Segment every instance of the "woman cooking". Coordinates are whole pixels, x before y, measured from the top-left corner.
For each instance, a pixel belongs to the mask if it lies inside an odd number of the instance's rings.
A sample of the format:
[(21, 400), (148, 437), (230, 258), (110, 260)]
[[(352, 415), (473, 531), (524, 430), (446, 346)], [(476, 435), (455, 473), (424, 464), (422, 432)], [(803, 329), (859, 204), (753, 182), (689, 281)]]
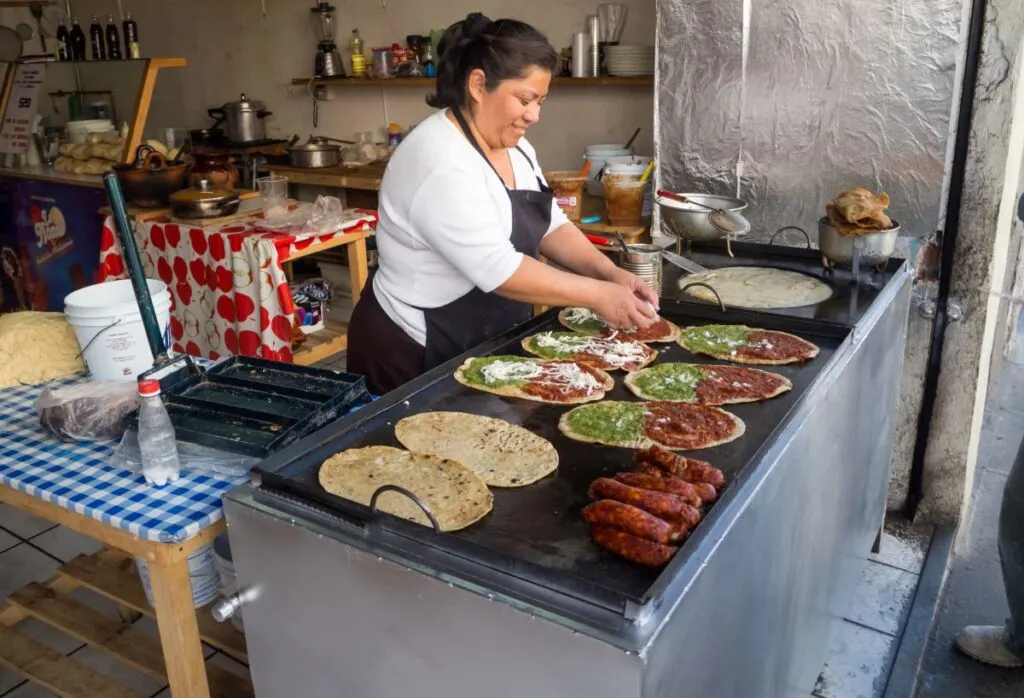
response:
[[(394, 152), (381, 184), (377, 236), (380, 265), (354, 311), (350, 325), (349, 370), (366, 376), (369, 390), (380, 395), (530, 318), (533, 304), (588, 307), (617, 328), (647, 327), (656, 319), (657, 297), (639, 278), (615, 266), (562, 214), (545, 182), (534, 151), (524, 137), (527, 129), (538, 121), (558, 56), (544, 36), (525, 23), (507, 19), (492, 21), (477, 13), (449, 27), (440, 42), (436, 93), (427, 102), (440, 110), (420, 123)], [(564, 271), (537, 260), (539, 254), (558, 264)]]

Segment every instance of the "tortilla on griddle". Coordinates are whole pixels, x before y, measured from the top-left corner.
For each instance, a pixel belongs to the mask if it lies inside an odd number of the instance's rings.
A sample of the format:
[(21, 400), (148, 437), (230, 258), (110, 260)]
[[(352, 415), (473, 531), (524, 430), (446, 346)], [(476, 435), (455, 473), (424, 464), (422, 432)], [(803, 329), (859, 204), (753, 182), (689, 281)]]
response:
[(549, 441), (523, 428), (500, 419), (458, 412), (427, 412), (402, 419), (395, 425), (395, 435), (399, 442), (409, 450), (454, 460), (464, 465), (481, 477), (488, 486), (501, 487), (522, 487), (533, 483), (556, 471), (559, 460), (558, 453)]
[(746, 428), (744, 422), (734, 415), (717, 407), (667, 401), (628, 402), (624, 401), (603, 401), (577, 407), (562, 415), (559, 422), (559, 430), (569, 438), (580, 442), (637, 449), (659, 445), (671, 450), (699, 450), (727, 443), (743, 436)]
[[(327, 459), (319, 471), (319, 482), (324, 489), (333, 494), (369, 506), (374, 491), (386, 484), (399, 486), (415, 494), (427, 503), (437, 520), (442, 531), (456, 531), (467, 527), (484, 517), (493, 507), (493, 497), (483, 480), (466, 466), (456, 461), (429, 454), (411, 452), (387, 446), (371, 446), (341, 452)], [(397, 492), (385, 492), (377, 499), (380, 510), (431, 528), (430, 520), (413, 501)]]
[(833, 291), (829, 285), (811, 276), (788, 270), (759, 267), (726, 267), (711, 271), (706, 274), (684, 276), (679, 281), (680, 288), (686, 287), (685, 294), (710, 303), (717, 303), (718, 299), (713, 292), (704, 287), (689, 285), (696, 283), (706, 283), (716, 291), (726, 306), (759, 309), (799, 307), (821, 303), (832, 297)]
[[(545, 360), (537, 358), (508, 355), (494, 355), (468, 358), (454, 373), (455, 380), (467, 387), (505, 397), (511, 397), (551, 404), (580, 404), (599, 400), (614, 387), (614, 380), (607, 372), (569, 360)], [(563, 393), (559, 395), (543, 395), (527, 391), (531, 384), (542, 384)]]

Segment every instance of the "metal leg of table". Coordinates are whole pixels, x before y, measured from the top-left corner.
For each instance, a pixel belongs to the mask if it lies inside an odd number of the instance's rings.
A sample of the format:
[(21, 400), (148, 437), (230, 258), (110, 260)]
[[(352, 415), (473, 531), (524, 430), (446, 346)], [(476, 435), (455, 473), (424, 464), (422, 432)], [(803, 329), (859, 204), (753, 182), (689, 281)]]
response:
[(349, 270), (352, 292), (352, 303), (354, 308), (365, 285), (368, 275), (367, 249), (365, 239), (361, 239), (347, 245)]
[(210, 698), (210, 692), (195, 612), (187, 556), (171, 562), (150, 561), (148, 565), (155, 611), (170, 689), (173, 697)]

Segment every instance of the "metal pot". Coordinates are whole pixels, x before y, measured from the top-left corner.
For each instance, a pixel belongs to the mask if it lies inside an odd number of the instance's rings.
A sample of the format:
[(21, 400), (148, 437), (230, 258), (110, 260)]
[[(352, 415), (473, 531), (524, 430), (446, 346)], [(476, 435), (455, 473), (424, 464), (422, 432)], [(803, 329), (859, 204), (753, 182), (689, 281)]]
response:
[(335, 167), (340, 163), (341, 155), (341, 150), (340, 146), (327, 143), (310, 142), (293, 146), (287, 149), (291, 166), (301, 168), (314, 168)]
[(170, 195), (186, 186), (188, 174), (188, 164), (175, 161), (168, 162), (161, 154), (148, 145), (142, 145), (137, 149), (135, 161), (130, 164), (114, 164), (113, 168), (119, 180), (124, 197), (128, 204), (141, 208), (164, 208), (168, 206)]
[(209, 181), (204, 179), (200, 181), (197, 187), (182, 190), (171, 195), (170, 200), (173, 217), (181, 219), (191, 219), (214, 218), (231, 215), (238, 210), (241, 200), (237, 191), (230, 189), (212, 186)]
[(240, 100), (226, 103), (221, 108), (212, 108), (208, 110), (209, 116), (217, 120), (212, 129), (223, 123), (227, 139), (234, 143), (245, 143), (266, 140), (266, 132), (264, 119), (273, 113), (266, 110), (264, 103), (248, 99), (245, 93), (241, 93)]
[(818, 220), (818, 243), (825, 267), (831, 267), (837, 265), (852, 266), (855, 254), (859, 250), (859, 264), (870, 267), (880, 267), (886, 264), (895, 251), (896, 243), (900, 228), (899, 222), (892, 220), (893, 227), (887, 230), (855, 236), (843, 237), (825, 216)]
[[(692, 204), (680, 203), (660, 196), (655, 198), (658, 205), (663, 232), (676, 237), (694, 241), (711, 241), (721, 239), (724, 235), (710, 223), (709, 217), (711, 212)], [(682, 195), (691, 201), (732, 212), (741, 212), (747, 208), (746, 202), (735, 198), (714, 195), (687, 193)]]

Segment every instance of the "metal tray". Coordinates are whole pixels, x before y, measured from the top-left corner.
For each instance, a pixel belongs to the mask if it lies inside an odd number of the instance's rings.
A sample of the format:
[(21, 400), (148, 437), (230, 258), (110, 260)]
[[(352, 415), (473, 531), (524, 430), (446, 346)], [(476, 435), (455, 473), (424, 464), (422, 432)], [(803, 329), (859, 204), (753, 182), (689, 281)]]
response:
[[(579, 443), (563, 436), (557, 429), (558, 419), (569, 407), (499, 397), (466, 388), (452, 379), (452, 373), (465, 357), (492, 354), (522, 354), (519, 341), (527, 335), (559, 327), (555, 311), (549, 311), (507, 334), (482, 345), (413, 381), (355, 414), (304, 439), (255, 467), (254, 474), (263, 491), (332, 512), (344, 523), (364, 526), (371, 520), (406, 540), (409, 553), (421, 558), (430, 547), (441, 553), (441, 559), (452, 555), (579, 600), (625, 614), (630, 603), (643, 605), (658, 597), (687, 557), (691, 544), (686, 542), (666, 570), (651, 570), (627, 562), (593, 545), (579, 511), (587, 504), (587, 490), (593, 479), (632, 468), (632, 450)], [(317, 482), (318, 468), (327, 457), (345, 449), (375, 444), (398, 446), (392, 428), (403, 417), (424, 411), (461, 411), (500, 418), (522, 426), (550, 440), (559, 452), (560, 464), (555, 474), (527, 487), (514, 489), (494, 488), (494, 510), (480, 522), (460, 532), (441, 534), (381, 513), (373, 518), (369, 508), (327, 493)], [(662, 307), (663, 316), (679, 324), (735, 323), (792, 332), (816, 342), (822, 351), (814, 361), (802, 366), (770, 367), (793, 381), (793, 391), (764, 403), (729, 406), (729, 410), (744, 420), (748, 429), (742, 438), (720, 447), (686, 453), (709, 461), (723, 470), (729, 484), (694, 536), (699, 535), (771, 441), (803, 395), (849, 334), (849, 327), (742, 311), (722, 312), (715, 308), (665, 301)], [(673, 345), (661, 345), (661, 361), (713, 363)], [(612, 372), (617, 384), (607, 399), (637, 400), (622, 384), (623, 372)]]
[[(160, 380), (164, 401), (179, 440), (219, 449), (263, 458), (319, 428), (336, 420), (354, 407), (369, 401), (364, 377), (246, 357), (232, 357), (204, 371), (198, 367), (186, 356), (175, 360), (182, 365), (176, 370), (168, 372), (166, 366), (159, 369), (162, 373)], [(129, 427), (138, 428), (138, 413), (134, 412), (125, 419)]]

